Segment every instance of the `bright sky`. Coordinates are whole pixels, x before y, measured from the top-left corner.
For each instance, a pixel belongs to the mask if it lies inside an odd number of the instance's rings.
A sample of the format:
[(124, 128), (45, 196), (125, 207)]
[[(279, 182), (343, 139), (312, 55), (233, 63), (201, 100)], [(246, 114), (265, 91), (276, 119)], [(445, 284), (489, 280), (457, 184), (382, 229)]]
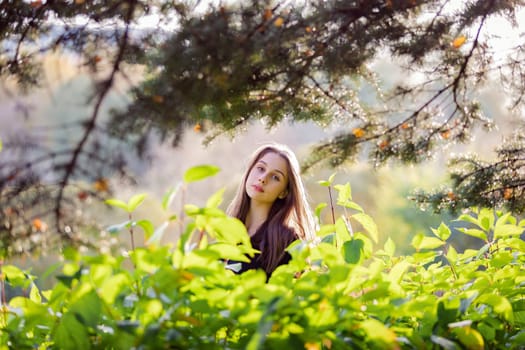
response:
[[(506, 48), (515, 47), (520, 41), (520, 36), (522, 36), (525, 31), (525, 9), (522, 9), (517, 12), (516, 27), (512, 27), (510, 23), (506, 19), (500, 18), (491, 18), (487, 24), (484, 31), (484, 35), (493, 35), (499, 38), (491, 39), (491, 43), (503, 50)], [(152, 27), (159, 25), (158, 20), (158, 16), (156, 13), (143, 17), (138, 20), (139, 26)], [(202, 1), (196, 1), (199, 3), (198, 10), (206, 10), (209, 3), (234, 3), (240, 0), (206, 0)], [(450, 0), (447, 6), (448, 11), (454, 11), (466, 5), (464, 0)], [(289, 0), (282, 1), (281, 8), (283, 8), (295, 2)], [(171, 29), (175, 27), (175, 24), (169, 24), (165, 23), (161, 25), (167, 29)]]

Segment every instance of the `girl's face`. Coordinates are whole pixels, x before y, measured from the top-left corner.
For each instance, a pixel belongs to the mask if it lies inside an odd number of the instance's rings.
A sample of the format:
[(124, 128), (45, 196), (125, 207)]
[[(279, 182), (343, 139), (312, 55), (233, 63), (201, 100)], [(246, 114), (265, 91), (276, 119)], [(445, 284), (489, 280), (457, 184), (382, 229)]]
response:
[(283, 198), (287, 195), (288, 177), (288, 168), (286, 160), (278, 154), (273, 152), (268, 152), (257, 161), (250, 171), (247, 178), (245, 186), (245, 190), (252, 201), (256, 201), (262, 203), (272, 204), (277, 198)]

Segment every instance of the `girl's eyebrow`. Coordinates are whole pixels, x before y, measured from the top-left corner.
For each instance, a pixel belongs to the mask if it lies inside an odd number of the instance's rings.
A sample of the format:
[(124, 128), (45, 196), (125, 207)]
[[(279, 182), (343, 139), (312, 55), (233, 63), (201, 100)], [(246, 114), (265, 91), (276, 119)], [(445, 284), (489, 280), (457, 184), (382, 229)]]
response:
[[(272, 169), (276, 172), (280, 173), (283, 177), (284, 178), (286, 178), (285, 174), (280, 170), (278, 169)], [(267, 165), (267, 163), (265, 161), (261, 160), (259, 160), (258, 163), (263, 163), (266, 167)]]

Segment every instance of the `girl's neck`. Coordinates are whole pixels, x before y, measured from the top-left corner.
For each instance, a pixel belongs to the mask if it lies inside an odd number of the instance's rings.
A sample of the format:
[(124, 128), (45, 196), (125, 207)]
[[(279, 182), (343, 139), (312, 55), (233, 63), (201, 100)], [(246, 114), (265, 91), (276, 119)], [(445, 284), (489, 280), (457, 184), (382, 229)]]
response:
[(267, 220), (270, 209), (270, 206), (266, 205), (259, 205), (255, 202), (252, 201), (246, 217), (246, 221), (245, 224), (249, 235), (252, 236), (256, 233), (260, 226)]

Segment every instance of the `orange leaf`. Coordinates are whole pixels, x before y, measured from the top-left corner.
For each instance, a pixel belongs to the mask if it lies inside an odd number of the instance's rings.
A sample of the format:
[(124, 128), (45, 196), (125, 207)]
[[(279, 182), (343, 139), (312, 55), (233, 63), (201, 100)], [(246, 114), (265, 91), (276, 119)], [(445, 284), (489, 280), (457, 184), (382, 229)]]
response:
[(272, 11), (272, 9), (268, 8), (267, 7), (264, 11), (263, 17), (265, 21), (267, 21), (271, 19), (273, 14)]
[(450, 130), (445, 130), (441, 132), (441, 137), (444, 139), (448, 139), (450, 136)]
[(305, 31), (308, 33), (312, 32), (312, 27), (308, 26), (305, 28)]
[(503, 196), (505, 200), (508, 200), (512, 198), (513, 194), (513, 189), (511, 188), (506, 188), (504, 191), (504, 192)]
[(164, 97), (161, 95), (156, 95), (152, 96), (152, 99), (155, 103), (160, 104), (164, 102)]
[(456, 195), (451, 191), (447, 193), (447, 197), (451, 200), (455, 200), (456, 199)]
[(194, 275), (191, 273), (187, 271), (181, 271), (181, 274), (180, 272), (182, 279), (183, 279), (187, 281), (190, 281), (194, 279)]
[(75, 3), (78, 4), (82, 4), (86, 1), (84, 0), (75, 0)]
[(274, 21), (274, 25), (277, 27), (281, 27), (283, 25), (284, 21), (285, 20), (281, 17), (279, 17)]
[(35, 1), (31, 1), (30, 6), (34, 8), (38, 8), (38, 7), (42, 6), (42, 0), (33, 0)]
[(323, 346), (328, 349), (331, 349), (332, 345), (332, 343), (331, 339), (327, 338), (323, 338), (322, 341)]
[(326, 310), (328, 308), (329, 304), (327, 300), (325, 299), (323, 299), (319, 304), (319, 310), (322, 311)]
[(86, 191), (82, 191), (77, 194), (77, 198), (82, 201), (86, 200), (89, 196), (89, 193)]
[(406, 122), (402, 124), (401, 127), (403, 129), (408, 129), (410, 127), (408, 123), (407, 124)]
[(461, 35), (453, 40), (452, 45), (456, 49), (461, 47), (466, 41), (466, 37), (463, 35)]
[(320, 349), (320, 345), (317, 343), (312, 343), (308, 342), (304, 344), (304, 346), (306, 350), (318, 350)]
[(47, 224), (40, 219), (39, 218), (35, 218), (32, 222), (32, 225), (35, 230), (41, 232), (45, 232), (47, 229)]
[(95, 190), (99, 192), (108, 192), (109, 188), (109, 184), (107, 179), (105, 178), (99, 178), (99, 179), (95, 181), (94, 186)]
[(202, 127), (200, 123), (196, 123), (194, 126), (193, 130), (195, 131), (193, 132), (200, 132), (202, 129)]
[(353, 135), (357, 138), (359, 138), (363, 137), (365, 133), (363, 129), (359, 128), (356, 128), (352, 130)]
[(384, 140), (379, 144), (379, 148), (382, 150), (386, 149), (389, 145), (389, 141), (388, 140)]

